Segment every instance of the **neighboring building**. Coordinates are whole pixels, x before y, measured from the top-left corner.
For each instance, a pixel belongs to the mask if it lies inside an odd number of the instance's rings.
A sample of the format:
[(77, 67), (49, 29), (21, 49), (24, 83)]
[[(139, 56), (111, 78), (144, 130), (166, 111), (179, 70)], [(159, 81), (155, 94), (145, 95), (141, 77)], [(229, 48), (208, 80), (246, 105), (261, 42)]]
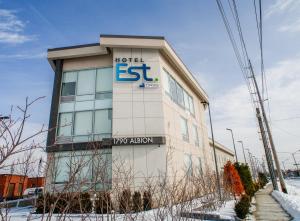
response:
[(28, 188), (33, 187), (32, 184), (33, 182), (37, 187), (44, 186), (44, 177), (40, 177), (28, 178), (29, 177), (23, 175), (9, 174), (0, 174), (0, 201), (2, 201), (2, 199), (14, 199), (22, 197), (24, 190)]
[(82, 166), (83, 173), (75, 181), (86, 180), (91, 187), (94, 183), (94, 177), (98, 168), (94, 163), (98, 163), (93, 154), (95, 149), (104, 157), (107, 167), (102, 171), (103, 181), (95, 189), (112, 188), (115, 180), (120, 179), (119, 169), (130, 169), (134, 185), (139, 187), (146, 177), (156, 177), (163, 173), (172, 176), (175, 171), (181, 171), (177, 175), (189, 172), (193, 168), (202, 169), (213, 168), (213, 164), (209, 159), (210, 150), (206, 125), (204, 117), (205, 108), (202, 102), (208, 102), (207, 95), (175, 52), (163, 37), (100, 35), (100, 43), (48, 49), (48, 59), (55, 73), (49, 125), (50, 130), (48, 134), (47, 144), (48, 162), (51, 162), (46, 183), (48, 190), (63, 186), (71, 180), (72, 168), (81, 157), (90, 162)]
[[(216, 155), (218, 166), (218, 167), (222, 172), (223, 168), (227, 161), (231, 161), (233, 164), (235, 161), (235, 156), (233, 151), (226, 147), (222, 144), (219, 143), (215, 141), (214, 143), (215, 145), (216, 151)], [(211, 139), (209, 137), (209, 142), (210, 148), (211, 158), (213, 162), (211, 163), (215, 164), (214, 161), (213, 144)]]
[(29, 177), (28, 179), (27, 188), (39, 187), (43, 187), (45, 184), (45, 178), (43, 177)]
[(23, 192), (26, 188), (28, 180), (28, 177), (26, 176), (21, 175), (1, 174), (0, 177), (0, 199), (4, 199), (4, 198), (8, 199), (12, 199), (21, 197), (23, 193)]

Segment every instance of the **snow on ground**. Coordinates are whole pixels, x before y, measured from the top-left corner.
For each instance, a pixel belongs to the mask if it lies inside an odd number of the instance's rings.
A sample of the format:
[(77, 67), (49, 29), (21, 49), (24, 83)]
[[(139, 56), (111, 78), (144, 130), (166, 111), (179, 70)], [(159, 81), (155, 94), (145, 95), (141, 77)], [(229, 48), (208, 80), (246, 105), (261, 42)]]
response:
[(283, 193), (279, 191), (274, 191), (273, 190), (272, 195), (281, 205), (290, 215), (294, 217), (294, 220), (300, 220), (300, 179), (287, 179), (286, 182), (288, 194)]
[(232, 200), (228, 201), (221, 207), (218, 210), (210, 212), (206, 213), (208, 214), (213, 214), (220, 215), (220, 218), (223, 219), (235, 220), (235, 218), (236, 214), (234, 210), (236, 200), (235, 202), (235, 200)]
[[(183, 211), (181, 210), (186, 206), (183, 204), (173, 205), (172, 213), (175, 215), (171, 215), (169, 209), (159, 208), (144, 212), (126, 215), (122, 214), (108, 215), (108, 218), (105, 214), (103, 218), (101, 214), (67, 214), (65, 220), (79, 221), (80, 220), (98, 221), (103, 220), (108, 220), (121, 221), (125, 220), (148, 221), (161, 220), (162, 216), (164, 221), (165, 220), (167, 221), (172, 220), (179, 215), (175, 212), (179, 210)], [(31, 214), (32, 207), (26, 207), (24, 208), (10, 208), (8, 215), (10, 221), (32, 220), (37, 221), (44, 220), (48, 217), (46, 213), (43, 220), (42, 215), (38, 214)], [(235, 220), (235, 215), (234, 209), (235, 201), (231, 200), (226, 202), (223, 206), (215, 211), (207, 212), (207, 214), (211, 214), (220, 215), (220, 218), (228, 220)], [(191, 207), (195, 209), (201, 205), (200, 198), (188, 203)], [(56, 215), (52, 215), (51, 220), (57, 220), (60, 218), (58, 214), (54, 214)], [(192, 221), (197, 219), (191, 219), (185, 218), (184, 220), (188, 221)], [(193, 210), (194, 213), (198, 211)]]

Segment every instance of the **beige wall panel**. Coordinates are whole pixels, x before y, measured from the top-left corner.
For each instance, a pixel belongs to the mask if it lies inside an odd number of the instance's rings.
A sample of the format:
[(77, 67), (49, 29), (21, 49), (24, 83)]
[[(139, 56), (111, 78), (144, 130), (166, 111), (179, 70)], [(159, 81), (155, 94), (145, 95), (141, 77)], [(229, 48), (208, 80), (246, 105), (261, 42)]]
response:
[(63, 65), (63, 71), (77, 70), (84, 69), (94, 68), (103, 67), (108, 67), (112, 66), (112, 55), (102, 55), (98, 56), (95, 56), (79, 58), (68, 59), (64, 60)]

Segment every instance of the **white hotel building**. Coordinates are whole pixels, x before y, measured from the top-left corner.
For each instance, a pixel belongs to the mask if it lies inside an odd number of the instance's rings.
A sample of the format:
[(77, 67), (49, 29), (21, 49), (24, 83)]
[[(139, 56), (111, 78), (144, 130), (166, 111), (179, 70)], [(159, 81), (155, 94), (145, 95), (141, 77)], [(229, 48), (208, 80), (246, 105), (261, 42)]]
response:
[[(100, 35), (100, 43), (48, 49), (48, 59), (55, 73), (49, 127), (53, 129), (48, 132), (47, 147), (48, 159), (53, 159), (59, 172), (56, 176), (48, 177), (47, 185), (60, 185), (68, 182), (70, 169), (67, 165), (71, 165), (72, 159), (83, 153), (86, 159), (91, 162), (90, 155), (91, 149), (96, 147), (105, 155), (110, 167), (106, 172), (106, 182), (108, 189), (113, 185), (114, 176), (114, 159), (121, 160), (124, 168), (129, 168), (133, 170), (134, 184), (138, 185), (144, 177), (155, 176), (166, 171), (171, 177), (175, 170), (182, 174), (186, 172), (186, 168), (205, 170), (209, 168), (214, 169), (209, 142), (203, 102), (208, 102), (208, 96), (191, 73), (168, 43), (163, 37), (139, 36)], [(83, 170), (92, 179), (94, 167), (92, 163)]]

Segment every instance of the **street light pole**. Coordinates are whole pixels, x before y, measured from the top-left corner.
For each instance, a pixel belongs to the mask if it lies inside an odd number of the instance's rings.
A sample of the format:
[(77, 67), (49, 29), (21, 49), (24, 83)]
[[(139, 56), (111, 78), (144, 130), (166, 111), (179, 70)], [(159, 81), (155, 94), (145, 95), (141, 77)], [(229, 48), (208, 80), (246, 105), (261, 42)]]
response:
[(220, 200), (222, 200), (221, 189), (221, 187), (219, 173), (217, 160), (216, 151), (214, 137), (213, 131), (212, 120), (211, 115), (210, 106), (208, 102), (203, 102), (201, 103), (208, 106), (208, 107), (210, 123), (211, 133), (213, 149), (215, 163), (216, 175), (217, 182), (219, 195)]
[(297, 151), (293, 153), (292, 154), (293, 158), (297, 171), (297, 175), (299, 175), (299, 170), (298, 165), (296, 161), (295, 156), (294, 156)]
[(236, 158), (236, 162), (238, 162), (238, 158), (236, 150), (234, 138), (232, 129), (228, 128), (225, 129), (229, 131), (230, 131), (232, 136), (233, 145), (235, 153)]
[(242, 144), (242, 148), (244, 157), (245, 164), (247, 164), (245, 153), (243, 142), (244, 141), (237, 141)]

